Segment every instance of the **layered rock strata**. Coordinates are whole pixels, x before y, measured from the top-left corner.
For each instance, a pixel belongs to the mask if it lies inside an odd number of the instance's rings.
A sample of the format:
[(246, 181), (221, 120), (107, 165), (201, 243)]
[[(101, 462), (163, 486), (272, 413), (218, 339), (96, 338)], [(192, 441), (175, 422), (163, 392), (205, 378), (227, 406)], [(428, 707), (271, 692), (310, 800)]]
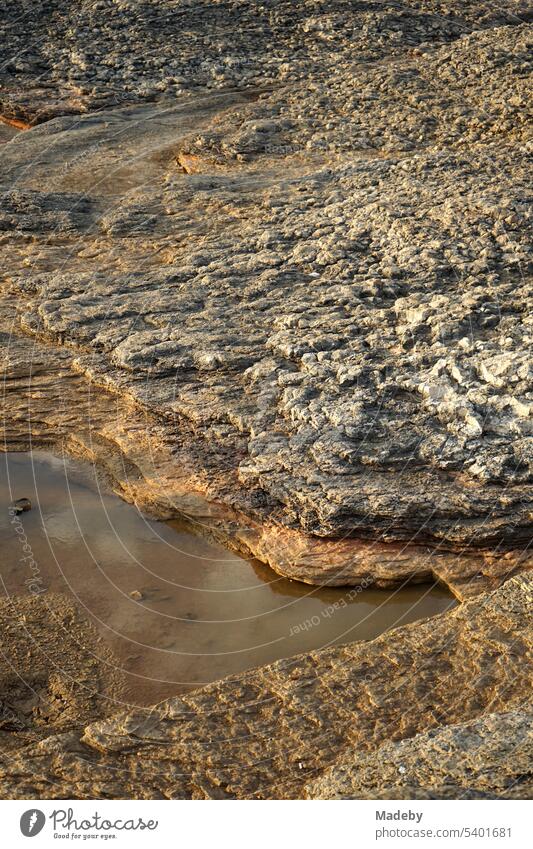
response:
[[(530, 27), (520, 4), (507, 3), (496, 13), (479, 4), (398, 6), (340, 3), (310, 12), (309, 4), (268, 3), (262, 10), (270, 22), (259, 25), (254, 4), (238, 4), (244, 30), (259, 57), (257, 69), (220, 60), (225, 70), (210, 83), (193, 59), (202, 32), (206, 45), (204, 71), (228, 49), (227, 6), (207, 18), (189, 4), (166, 4), (161, 31), (188, 42), (181, 55), (190, 85), (178, 87), (160, 80), (150, 93), (139, 81), (158, 50), (167, 62), (159, 39), (130, 64), (118, 43), (136, 58), (135, 38), (152, 27), (151, 11), (143, 4), (125, 29), (130, 6), (118, 3), (85, 3), (72, 15), (51, 4), (29, 4), (29, 22), (46, 21), (43, 56), (4, 71), (5, 117), (20, 115), (32, 79), (55, 89), (63, 118), (28, 110), (27, 123), (45, 122), (3, 145), (1, 174), (4, 293), (17, 304), (16, 330), (76, 351), (71, 364), (94, 388), (103, 387), (157, 420), (171, 449), (203, 478), (222, 507), (240, 514), (244, 527), (269, 524), (273, 530), (255, 553), (275, 566), (285, 549), (305, 551), (301, 559), (322, 564), (324, 580), (357, 582), (361, 574), (346, 563), (369, 548), (384, 562), (431, 548), (449, 557), (495, 558), (502, 576), (514, 572), (531, 539), (531, 302), (527, 156), (528, 144), (527, 97)], [(94, 87), (68, 108), (59, 91), (95, 72)], [(7, 14), (6, 51), (21, 37)], [(80, 45), (90, 31), (92, 48), (79, 65)], [(406, 572), (420, 579), (433, 569), (420, 564)], [(321, 569), (305, 566), (300, 577), (314, 581)], [(477, 565), (460, 579), (472, 589)], [(110, 95), (112, 79), (121, 93)], [(304, 33), (305, 48), (294, 51)]]

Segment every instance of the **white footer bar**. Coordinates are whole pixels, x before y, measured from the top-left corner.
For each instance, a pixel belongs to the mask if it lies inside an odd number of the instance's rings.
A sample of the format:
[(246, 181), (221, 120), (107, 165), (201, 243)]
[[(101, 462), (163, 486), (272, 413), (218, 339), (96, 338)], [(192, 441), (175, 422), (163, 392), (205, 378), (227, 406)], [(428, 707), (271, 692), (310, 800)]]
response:
[(18, 801), (0, 801), (3, 843), (6, 847), (31, 846), (35, 848), (76, 844), (124, 847), (205, 847), (213, 849), (283, 849), (287, 847), (331, 849), (336, 845), (344, 849), (365, 849), (372, 845), (379, 847), (481, 847), (524, 847), (530, 844), (533, 802), (524, 801), (350, 801), (330, 802), (282, 801), (74, 801)]

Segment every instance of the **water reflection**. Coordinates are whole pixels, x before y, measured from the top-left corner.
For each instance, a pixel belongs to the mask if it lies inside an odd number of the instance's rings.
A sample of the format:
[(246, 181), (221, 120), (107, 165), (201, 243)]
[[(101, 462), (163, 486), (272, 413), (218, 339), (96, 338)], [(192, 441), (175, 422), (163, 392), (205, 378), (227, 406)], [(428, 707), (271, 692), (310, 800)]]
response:
[(238, 671), (325, 645), (372, 638), (392, 627), (441, 612), (455, 603), (443, 588), (432, 586), (407, 587), (397, 591), (366, 590), (359, 595), (348, 588), (316, 588), (281, 578), (264, 565), (243, 560), (222, 548), (168, 524), (147, 520), (138, 510), (101, 488), (90, 465), (57, 458), (43, 451), (30, 454), (4, 454), (0, 460), (0, 536), (4, 590), (8, 594), (27, 592), (28, 564), (21, 560), (20, 544), (7, 508), (15, 498), (30, 497), (34, 509), (19, 516), (45, 589), (74, 596), (111, 646), (127, 674), (129, 699), (143, 705)]

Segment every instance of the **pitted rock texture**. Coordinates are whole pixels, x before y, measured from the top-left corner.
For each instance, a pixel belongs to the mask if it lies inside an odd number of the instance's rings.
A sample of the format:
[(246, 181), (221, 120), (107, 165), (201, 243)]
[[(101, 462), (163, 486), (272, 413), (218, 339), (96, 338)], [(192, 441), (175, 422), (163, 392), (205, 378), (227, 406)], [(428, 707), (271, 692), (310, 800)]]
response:
[(469, 722), (435, 729), (398, 743), (384, 744), (375, 753), (361, 754), (356, 751), (342, 763), (330, 769), (319, 779), (306, 788), (307, 798), (334, 799), (374, 798), (391, 799), (437, 799), (532, 798), (533, 792), (533, 750), (532, 713), (512, 712), (499, 714), (491, 714)]
[(95, 109), (119, 103), (177, 96), (197, 87), (217, 89), (258, 84), (293, 83), (307, 78), (311, 67), (324, 79), (340, 60), (375, 61), (427, 43), (447, 44), (475, 30), (527, 21), (527, 9), (521, 0), (503, 0), (496, 8), (486, 0), (458, 3), (439, 0), (418, 0), (414, 3), (379, 0), (370, 4), (345, 0), (317, 4), (314, 0), (274, 0), (237, 2), (222, 0), (84, 0), (73, 5), (54, 0), (27, 0), (21, 5), (7, 1), (0, 3), (3, 31), (0, 53), (2, 88), (0, 99), (4, 115), (29, 123), (41, 122), (59, 114)]
[[(220, 504), (246, 518), (243, 525), (271, 523), (274, 548), (280, 533), (342, 546), (347, 539), (390, 546), (394, 558), (405, 544), (495, 556), (502, 575), (510, 572), (503, 557), (526, 549), (531, 539), (532, 498), (531, 267), (527, 114), (531, 29), (523, 4), (444, 3), (272, 3), (221, 4), (86, 2), (67, 12), (58, 4), (25, 3), (24, 18), (41, 35), (23, 61), (21, 28), (10, 10), (6, 12), (4, 116), (41, 124), (2, 145), (0, 240), (6, 259), (2, 287), (18, 305), (18, 330), (74, 349), (77, 373), (147, 411), (200, 478), (226, 482), (210, 487)], [(347, 557), (330, 557), (323, 549), (323, 575), (341, 581)], [(31, 103), (48, 92), (54, 120)], [(421, 578), (433, 570), (418, 565), (410, 573)]]
[(21, 335), (17, 325), (17, 308), (9, 296), (0, 296), (0, 340), (5, 349), (0, 361), (4, 418), (3, 443), (6, 450), (26, 450), (29, 446), (47, 448), (88, 460), (124, 499), (135, 503), (148, 514), (162, 518), (180, 517), (192, 531), (210, 537), (246, 556), (256, 557), (284, 576), (311, 584), (389, 587), (435, 579), (447, 585), (460, 600), (492, 589), (518, 571), (530, 570), (533, 565), (531, 553), (517, 549), (503, 553), (484, 549), (469, 553), (420, 545), (351, 539), (327, 540), (284, 527), (273, 520), (269, 506), (254, 490), (244, 491), (235, 499), (235, 481), (222, 446), (199, 441), (191, 425), (183, 421), (173, 429), (145, 409), (86, 380), (75, 351)]
[[(506, 795), (531, 773), (531, 755), (521, 714), (531, 714), (532, 650), (530, 617), (533, 585), (530, 577), (518, 576), (491, 594), (479, 596), (446, 614), (390, 632), (371, 642), (353, 644), (303, 655), (215, 683), (181, 698), (172, 698), (147, 711), (128, 712), (90, 725), (81, 733), (72, 732), (54, 736), (1, 758), (0, 787), (4, 798), (297, 798), (331, 784), (328, 770), (339, 765), (343, 779), (346, 762), (358, 758), (365, 765), (362, 780), (373, 793), (373, 761), (384, 748), (383, 778), (391, 784), (390, 769), (398, 755), (399, 741), (406, 741), (402, 750), (411, 765), (420, 762), (422, 796), (431, 794), (446, 774), (459, 791)], [(425, 757), (432, 750), (440, 753), (430, 776)], [(495, 759), (501, 756), (502, 764), (496, 775)], [(467, 778), (468, 766), (474, 766), (470, 785)], [(505, 727), (511, 733), (507, 745), (503, 738)], [(417, 735), (426, 734), (427, 748)]]
[[(27, 1), (0, 4), (0, 116), (12, 125), (0, 135), (1, 342), (4, 446), (57, 445), (98, 462), (124, 497), (161, 516), (178, 515), (237, 549), (256, 555), (286, 576), (312, 582), (390, 585), (437, 576), (466, 602), (450, 614), (394, 631), (372, 642), (317, 652), (228, 679), (154, 708), (98, 722), (94, 688), (107, 686), (99, 668), (77, 683), (40, 670), (35, 704), (9, 683), (0, 789), (4, 798), (296, 798), (328, 794), (433, 798), (526, 796), (530, 792), (531, 578), (515, 572), (530, 569), (532, 440), (530, 184), (527, 157), (531, 150), (529, 95), (531, 16), (522, 0), (377, 2), (137, 0)], [(90, 640), (89, 630), (60, 615), (58, 627)], [(37, 599), (29, 611), (40, 634), (43, 608)], [(13, 137), (13, 127), (33, 127)]]

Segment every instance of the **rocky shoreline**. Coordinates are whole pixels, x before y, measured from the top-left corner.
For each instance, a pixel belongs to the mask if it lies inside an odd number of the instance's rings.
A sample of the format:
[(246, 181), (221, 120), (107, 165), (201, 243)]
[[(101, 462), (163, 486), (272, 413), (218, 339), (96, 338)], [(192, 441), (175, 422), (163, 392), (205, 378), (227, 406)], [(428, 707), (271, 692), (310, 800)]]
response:
[[(522, 3), (388, 2), (220, 2), (87, 0), (65, 13), (62, 3), (34, 1), (17, 10), (3, 2), (3, 37), (0, 48), (0, 116), (9, 126), (0, 137), (0, 243), (4, 259), (0, 296), (5, 451), (52, 446), (94, 462), (122, 497), (161, 519), (179, 516), (194, 530), (267, 563), (281, 575), (313, 584), (391, 586), (437, 578), (463, 602), (459, 610), (363, 644), (311, 655), (221, 682), (199, 691), (193, 706), (177, 699), (156, 708), (150, 721), (129, 716), (65, 732), (19, 750), (17, 765), (7, 760), (1, 786), (6, 795), (130, 796), (267, 798), (271, 795), (437, 797), (457, 794), (520, 797), (531, 791), (527, 724), (531, 667), (530, 581), (532, 496), (531, 277), (528, 90), (532, 43), (531, 16)], [(272, 728), (273, 766), (258, 769), (208, 768), (198, 736), (238, 693), (243, 705), (213, 721), (230, 738), (247, 731), (264, 759), (260, 737)], [(318, 730), (325, 742), (310, 760), (304, 739)], [(414, 721), (404, 705), (436, 698)], [(453, 757), (463, 746), (472, 754), (471, 774)], [(401, 704), (383, 686), (384, 668), (392, 687), (406, 687)], [(155, 777), (142, 790), (135, 781), (140, 768)], [(428, 777), (424, 759), (435, 750), (435, 773)], [(413, 765), (406, 774), (394, 772), (399, 759)], [(441, 694), (439, 680), (444, 674), (454, 685)], [(160, 778), (154, 762), (168, 752)]]
[(396, 543), (351, 538), (327, 540), (300, 533), (275, 522), (267, 510), (252, 512), (247, 503), (227, 501), (231, 470), (221, 470), (201, 447), (196, 448), (194, 435), (185, 427), (168, 429), (147, 410), (140, 410), (134, 402), (85, 381), (69, 349), (60, 349), (14, 332), (16, 318), (12, 303), (1, 297), (2, 315), (0, 331), (6, 343), (3, 373), (5, 419), (4, 444), (6, 450), (53, 448), (91, 462), (121, 497), (138, 505), (146, 514), (162, 519), (179, 518), (191, 531), (215, 540), (242, 555), (257, 558), (283, 576), (313, 584), (390, 587), (435, 580), (444, 584), (461, 600), (494, 588), (517, 571), (529, 571), (533, 562), (529, 549), (515, 548), (500, 553), (487, 546), (473, 551), (459, 547)]

